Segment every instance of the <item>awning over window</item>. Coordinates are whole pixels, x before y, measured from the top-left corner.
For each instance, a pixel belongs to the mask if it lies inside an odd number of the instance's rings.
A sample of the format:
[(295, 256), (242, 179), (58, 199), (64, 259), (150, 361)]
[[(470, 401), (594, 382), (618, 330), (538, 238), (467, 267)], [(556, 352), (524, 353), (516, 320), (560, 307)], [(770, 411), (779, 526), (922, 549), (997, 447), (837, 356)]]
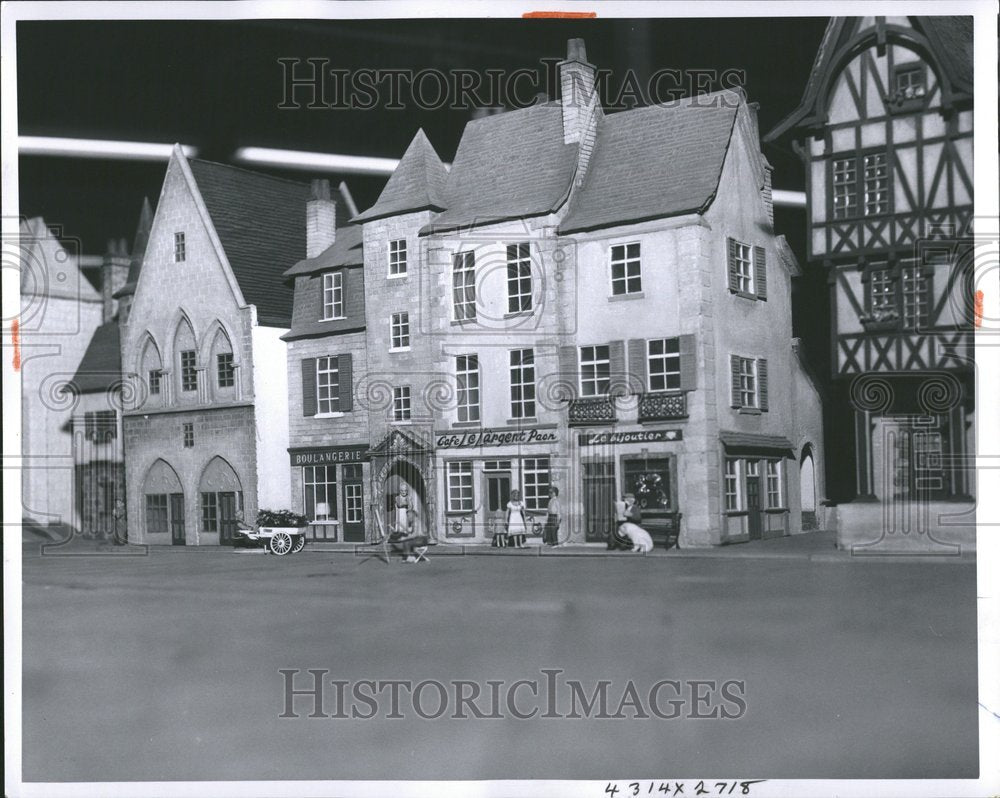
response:
[(728, 454), (738, 455), (742, 454), (772, 456), (778, 456), (794, 458), (793, 445), (788, 439), (782, 436), (767, 435), (751, 433), (721, 431), (720, 438)]

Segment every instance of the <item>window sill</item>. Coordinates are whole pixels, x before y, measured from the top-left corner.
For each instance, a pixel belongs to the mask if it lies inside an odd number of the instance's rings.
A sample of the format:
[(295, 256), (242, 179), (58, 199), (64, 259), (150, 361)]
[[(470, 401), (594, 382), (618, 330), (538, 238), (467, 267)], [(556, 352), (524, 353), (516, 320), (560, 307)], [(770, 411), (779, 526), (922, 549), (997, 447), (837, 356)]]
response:
[(729, 290), (731, 294), (746, 299), (754, 301), (764, 301), (764, 298), (760, 297), (754, 293), (751, 293), (735, 289), (730, 288)]
[(412, 351), (410, 346), (405, 347), (391, 347), (387, 350), (389, 354), (390, 353), (399, 353)]
[(468, 319), (460, 320), (453, 319), (450, 323), (451, 326), (476, 326), (478, 322), (477, 318)]
[(389, 423), (394, 426), (407, 426), (412, 425), (413, 422), (412, 419), (398, 420), (393, 419)]
[(408, 273), (406, 272), (396, 274), (387, 274), (387, 280), (402, 280), (408, 278)]
[(523, 310), (505, 313), (503, 317), (504, 319), (508, 319), (526, 317), (531, 317), (534, 313), (534, 309), (527, 309)]
[(747, 407), (741, 407), (737, 409), (739, 414), (748, 415), (761, 415), (763, 411), (759, 408)]
[(445, 517), (465, 517), (473, 515), (476, 511), (475, 508), (472, 508), (468, 510), (445, 510)]
[(457, 421), (453, 422), (451, 426), (458, 429), (476, 429), (481, 428), (482, 425), (480, 421), (461, 422)]
[(617, 294), (613, 294), (608, 297), (608, 300), (612, 302), (631, 300), (640, 300), (645, 298), (644, 292), (640, 291), (640, 292)]
[(336, 412), (324, 413), (320, 413), (314, 414), (313, 418), (323, 419), (334, 418), (339, 418), (344, 417), (345, 413), (341, 411), (334, 411)]
[(347, 319), (346, 315), (341, 315), (343, 316), (338, 316), (326, 318), (321, 318), (317, 320), (317, 323), (324, 323), (336, 321), (342, 321)]
[(538, 421), (537, 417), (527, 417), (523, 418), (511, 418), (506, 420), (506, 424), (509, 426), (537, 425)]

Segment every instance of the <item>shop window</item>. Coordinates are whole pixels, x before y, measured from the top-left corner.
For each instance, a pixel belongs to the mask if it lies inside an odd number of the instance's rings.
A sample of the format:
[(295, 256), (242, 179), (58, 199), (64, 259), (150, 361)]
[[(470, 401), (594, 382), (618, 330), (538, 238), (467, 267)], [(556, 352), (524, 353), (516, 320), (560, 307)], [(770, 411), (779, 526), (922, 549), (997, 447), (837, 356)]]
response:
[(146, 500), (146, 528), (148, 533), (166, 533), (169, 531), (168, 522), (167, 494), (147, 494), (145, 498)]
[(446, 475), (448, 506), (449, 512), (470, 512), (474, 510), (473, 480), (473, 469), (471, 461), (449, 461), (446, 467)]
[(336, 465), (319, 465), (317, 466), (304, 466), (303, 471), (304, 503), (306, 517), (313, 521), (325, 521), (337, 518), (337, 494)]
[(522, 460), (522, 478), (524, 503), (527, 509), (539, 511), (546, 508), (549, 496), (549, 489), (551, 480), (549, 458), (531, 458)]
[(208, 533), (215, 533), (219, 531), (218, 518), (218, 494), (213, 492), (201, 492), (201, 499), (202, 531)]
[(733, 458), (727, 458), (725, 462), (724, 483), (726, 512), (738, 512), (744, 509), (742, 488), (740, 472), (741, 468), (741, 460)]
[(629, 458), (624, 461), (623, 471), (625, 490), (634, 494), (641, 511), (644, 515), (670, 512), (674, 510), (671, 479), (671, 462), (669, 458)]
[(775, 509), (780, 509), (784, 507), (783, 473), (782, 461), (778, 460), (765, 460), (767, 503), (768, 508)]

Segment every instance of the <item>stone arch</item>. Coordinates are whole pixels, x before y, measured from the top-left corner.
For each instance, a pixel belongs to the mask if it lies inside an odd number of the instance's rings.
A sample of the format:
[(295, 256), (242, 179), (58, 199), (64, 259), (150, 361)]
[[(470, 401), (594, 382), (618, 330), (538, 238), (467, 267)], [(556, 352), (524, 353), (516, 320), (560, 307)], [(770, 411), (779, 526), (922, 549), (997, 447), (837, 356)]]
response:
[(184, 373), (182, 366), (183, 353), (193, 351), (195, 355), (195, 363), (196, 375), (199, 367), (197, 340), (193, 326), (187, 314), (181, 311), (180, 316), (175, 324), (172, 339), (172, 361), (171, 365), (174, 375), (172, 383), (176, 391), (174, 395), (181, 401), (196, 401), (198, 396), (197, 383), (194, 389), (185, 390)]
[(432, 511), (429, 499), (427, 482), (419, 467), (406, 457), (396, 457), (391, 460), (381, 469), (378, 477), (382, 490), (383, 504), (382, 511), (385, 515), (387, 529), (395, 524), (395, 499), (404, 487), (407, 489), (409, 505), (413, 512), (416, 531), (420, 534), (429, 534), (428, 530), (433, 526), (433, 519), (429, 516)]
[(800, 498), (802, 513), (816, 513), (816, 468), (814, 448), (811, 443), (807, 443), (802, 447), (799, 462)]
[(175, 469), (165, 459), (157, 458), (147, 471), (143, 480), (140, 500), (139, 517), (143, 532), (143, 539), (153, 538), (153, 542), (157, 542), (169, 536), (174, 544), (182, 544), (186, 541), (185, 526), (186, 503), (182, 483)]
[(244, 497), (242, 483), (238, 474), (231, 464), (221, 456), (216, 455), (209, 460), (202, 471), (198, 485), (199, 516), (201, 527), (200, 534), (219, 535), (219, 544), (232, 545), (235, 541), (237, 520), (254, 520), (244, 518)]
[(228, 491), (241, 492), (243, 488), (241, 481), (236, 471), (228, 461), (217, 454), (208, 461), (202, 471), (199, 481), (199, 491)]
[[(206, 368), (206, 379), (213, 396), (229, 399), (237, 398), (239, 394), (239, 354), (233, 344), (233, 337), (222, 322), (216, 318), (208, 327), (201, 343), (199, 361)], [(219, 356), (227, 353), (231, 356), (233, 368), (230, 381), (225, 380), (219, 365)]]

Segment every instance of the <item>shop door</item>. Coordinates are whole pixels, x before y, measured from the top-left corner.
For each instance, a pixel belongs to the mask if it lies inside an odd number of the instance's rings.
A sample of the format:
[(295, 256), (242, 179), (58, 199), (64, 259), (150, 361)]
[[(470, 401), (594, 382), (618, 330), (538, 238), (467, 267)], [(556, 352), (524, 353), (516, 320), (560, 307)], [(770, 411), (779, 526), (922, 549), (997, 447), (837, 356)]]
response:
[(584, 489), (585, 539), (589, 542), (605, 542), (611, 532), (614, 521), (615, 484), (613, 463), (609, 462), (584, 463), (583, 491)]
[(747, 475), (746, 479), (747, 493), (748, 530), (750, 540), (758, 540), (762, 538), (761, 487), (759, 461), (747, 461), (746, 467)]
[(172, 493), (170, 496), (170, 525), (172, 541), (172, 545), (186, 545), (186, 538), (184, 518), (185, 511), (184, 504), (184, 498), (182, 493)]
[(343, 470), (343, 542), (365, 542), (364, 515), (364, 496), (361, 466), (344, 465)]
[(506, 509), (509, 502), (512, 484), (511, 474), (507, 472), (494, 472), (484, 474), (486, 505), (485, 521), (492, 533), (504, 531), (506, 520)]
[(233, 545), (235, 540), (237, 524), (237, 504), (235, 492), (220, 492), (218, 496), (219, 510), (219, 545)]

